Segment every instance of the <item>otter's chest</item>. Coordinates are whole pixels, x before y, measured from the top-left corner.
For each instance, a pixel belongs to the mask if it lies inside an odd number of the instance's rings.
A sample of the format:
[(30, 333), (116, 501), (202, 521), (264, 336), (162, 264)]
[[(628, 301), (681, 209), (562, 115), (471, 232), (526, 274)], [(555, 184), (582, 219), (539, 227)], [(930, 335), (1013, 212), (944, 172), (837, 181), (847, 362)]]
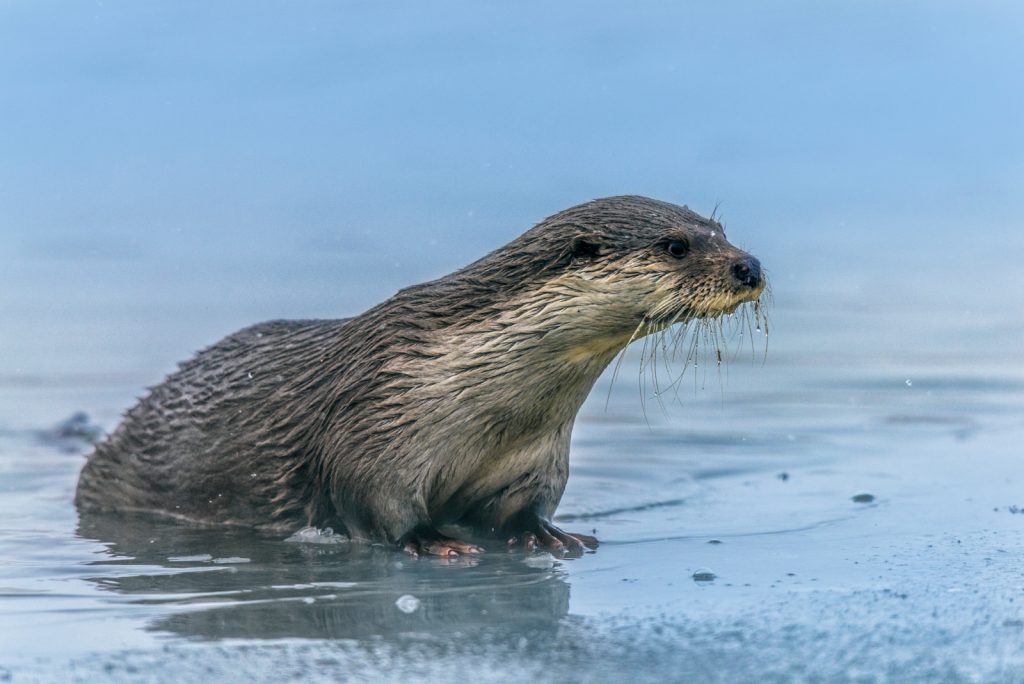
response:
[(464, 516), (468, 510), (492, 506), (502, 500), (515, 500), (523, 503), (535, 498), (549, 499), (555, 492), (553, 504), (557, 504), (568, 477), (568, 459), (572, 422), (570, 421), (515, 441), (478, 452), (460, 460), (459, 466), (450, 469), (439, 479), (428, 498), (428, 505), (435, 517), (454, 520)]

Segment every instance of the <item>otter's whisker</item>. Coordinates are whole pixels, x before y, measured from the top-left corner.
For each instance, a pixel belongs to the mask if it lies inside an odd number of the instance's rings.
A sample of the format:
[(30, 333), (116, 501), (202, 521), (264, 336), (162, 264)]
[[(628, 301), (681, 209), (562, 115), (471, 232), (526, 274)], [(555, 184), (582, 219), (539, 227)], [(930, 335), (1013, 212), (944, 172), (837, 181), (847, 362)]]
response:
[(682, 345), (686, 339), (691, 321), (687, 320), (676, 326), (676, 322), (680, 320), (686, 314), (686, 310), (680, 310), (669, 322), (669, 328), (664, 334), (664, 346), (663, 362), (669, 375), (675, 377), (669, 385), (660, 392), (663, 396), (667, 391), (674, 390), (673, 401), (678, 401), (678, 385), (685, 373), (685, 364), (683, 371), (677, 374), (673, 373), (671, 364), (677, 362)]
[[(670, 377), (674, 375), (671, 364), (676, 363), (678, 358), (681, 346), (686, 337), (688, 330), (689, 320), (677, 326), (676, 322), (683, 316), (683, 312), (679, 312), (671, 321), (669, 330), (664, 333), (663, 352), (663, 362)], [(661, 393), (662, 394), (676, 387), (686, 372), (684, 368)], [(674, 400), (678, 398), (678, 388), (674, 393)]]
[(649, 320), (645, 324), (644, 345), (641, 351), (641, 363), (638, 375), (638, 384), (640, 392), (641, 405), (644, 418), (649, 428), (651, 427), (646, 410), (646, 382), (645, 369), (647, 357), (648, 344), (650, 339), (649, 334), (651, 329)]
[(672, 361), (676, 363), (683, 342), (685, 341), (689, 328), (689, 321), (686, 321), (676, 327), (672, 337)]
[[(676, 346), (676, 340), (679, 333), (676, 327), (676, 323), (682, 317), (683, 312), (679, 311), (670, 319), (665, 328), (659, 335), (659, 341), (662, 351), (662, 361), (666, 373), (671, 378), (673, 373), (671, 365), (675, 358)], [(671, 389), (674, 383), (670, 383), (667, 389)]]
[(755, 329), (760, 332), (760, 316), (759, 309), (755, 303), (753, 312), (754, 322), (753, 326), (748, 316), (746, 320), (747, 331), (751, 348), (751, 357), (752, 361), (756, 361), (756, 351), (754, 345)]
[(749, 320), (750, 314), (750, 309), (745, 305), (740, 309), (741, 315), (735, 322), (735, 330), (737, 337), (735, 348), (732, 357), (732, 361), (736, 361), (743, 350), (744, 337), (746, 336), (744, 330), (750, 330), (752, 327)]
[[(705, 324), (702, 326), (703, 330), (704, 341), (710, 357), (710, 351), (715, 346), (714, 343), (712, 323), (705, 319)], [(705, 363), (703, 370), (703, 373), (701, 385), (701, 390), (706, 389), (708, 377), (708, 369), (711, 363)]]
[(651, 359), (650, 364), (653, 386), (654, 384), (654, 396), (657, 400), (660, 408), (664, 417), (668, 418), (668, 413), (664, 404), (662, 397), (658, 372), (658, 350), (664, 334), (664, 330), (660, 330), (652, 335), (653, 338), (651, 346)]
[[(766, 364), (767, 360), (769, 340), (769, 317), (765, 307), (758, 306), (756, 311), (763, 317), (764, 351), (762, 362), (762, 367)], [(766, 281), (765, 292), (769, 304), (774, 304), (774, 296), (772, 292), (770, 283)], [(761, 304), (759, 299), (758, 304)]]
[(606, 399), (605, 411), (607, 411), (610, 403), (610, 399), (613, 388), (629, 346), (636, 340), (639, 333), (646, 323), (646, 319), (642, 319), (619, 354), (618, 354), (611, 381), (609, 385), (608, 393)]
[(764, 268), (763, 273), (765, 280), (765, 286), (762, 295), (766, 302), (770, 306), (774, 306), (775, 301), (774, 298), (774, 293), (770, 279), (768, 277), (768, 270)]
[(722, 358), (723, 360), (722, 347), (726, 346), (725, 339), (724, 322), (720, 316), (715, 322), (714, 328), (718, 379), (723, 403), (725, 399), (725, 386), (728, 380), (728, 367), (726, 366), (725, 372), (726, 374), (725, 381), (723, 381)]
[[(696, 358), (699, 346), (699, 339), (700, 319), (695, 320), (695, 327), (690, 333), (690, 341), (685, 359), (683, 368), (680, 374), (680, 381), (685, 375), (692, 362), (695, 369), (696, 369)], [(678, 394), (682, 385), (680, 382), (675, 392), (675, 399), (679, 401)], [(696, 371), (694, 373), (696, 384)]]

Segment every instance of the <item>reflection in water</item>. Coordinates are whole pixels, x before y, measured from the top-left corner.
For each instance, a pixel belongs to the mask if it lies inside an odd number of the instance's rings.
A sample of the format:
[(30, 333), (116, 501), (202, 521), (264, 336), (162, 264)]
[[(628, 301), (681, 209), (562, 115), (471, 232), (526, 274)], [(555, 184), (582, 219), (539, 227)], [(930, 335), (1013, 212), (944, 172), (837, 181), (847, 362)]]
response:
[[(200, 639), (358, 638), (420, 633), (472, 632), (501, 623), (503, 630), (553, 630), (569, 610), (569, 586), (554, 565), (538, 555), (525, 559), (519, 553), (494, 553), (475, 558), (413, 560), (386, 548), (348, 543), (326, 544), (289, 543), (247, 530), (199, 528), (145, 518), (88, 514), (80, 520), (78, 535), (108, 544), (110, 558), (92, 564), (124, 566), (126, 573), (90, 578), (97, 586), (142, 605), (159, 605), (163, 608), (150, 629)], [(419, 599), (414, 608), (396, 603), (406, 594)]]

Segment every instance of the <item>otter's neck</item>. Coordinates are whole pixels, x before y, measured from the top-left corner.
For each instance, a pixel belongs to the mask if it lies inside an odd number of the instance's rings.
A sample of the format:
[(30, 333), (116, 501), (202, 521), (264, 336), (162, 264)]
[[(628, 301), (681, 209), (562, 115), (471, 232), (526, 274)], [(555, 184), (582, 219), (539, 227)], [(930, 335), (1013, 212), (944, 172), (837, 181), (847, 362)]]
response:
[(600, 375), (631, 340), (636, 324), (612, 306), (596, 305), (590, 293), (540, 291), (510, 303), (488, 318), (438, 331), (436, 378), (445, 387), (458, 390), (461, 397), (473, 400), (482, 416), (501, 422), (513, 422), (524, 430), (571, 422)]

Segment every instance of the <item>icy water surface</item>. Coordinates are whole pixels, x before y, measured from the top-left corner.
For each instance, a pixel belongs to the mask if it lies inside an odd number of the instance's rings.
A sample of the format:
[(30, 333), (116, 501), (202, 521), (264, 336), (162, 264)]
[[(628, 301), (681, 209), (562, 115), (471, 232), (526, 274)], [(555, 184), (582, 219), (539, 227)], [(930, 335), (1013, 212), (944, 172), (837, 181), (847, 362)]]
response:
[[(0, 681), (478, 681), (1020, 682), (1024, 674), (1024, 262), (1021, 13), (1010, 4), (874, 3), (827, 10), (808, 3), (733, 3), (704, 8), (567, 3), (542, 17), (443, 2), (432, 8), (313, 3), (301, 6), (98, 3), (11, 2), (0, 9), (0, 526)], [(570, 484), (557, 515), (564, 526), (599, 536), (599, 551), (574, 561), (494, 550), (476, 559), (418, 559), (321, 535), (295, 540), (137, 520), (78, 517), (70, 501), (86, 447), (51, 428), (79, 410), (108, 431), (136, 396), (194, 350), (248, 323), (274, 317), (351, 316), (406, 285), (456, 269), (561, 208), (596, 196), (636, 191), (710, 212), (721, 199), (730, 239), (763, 259), (776, 293), (766, 357), (763, 330), (732, 338), (721, 368), (708, 356), (659, 399), (633, 348), (612, 388), (610, 372), (598, 385), (575, 426)]]

